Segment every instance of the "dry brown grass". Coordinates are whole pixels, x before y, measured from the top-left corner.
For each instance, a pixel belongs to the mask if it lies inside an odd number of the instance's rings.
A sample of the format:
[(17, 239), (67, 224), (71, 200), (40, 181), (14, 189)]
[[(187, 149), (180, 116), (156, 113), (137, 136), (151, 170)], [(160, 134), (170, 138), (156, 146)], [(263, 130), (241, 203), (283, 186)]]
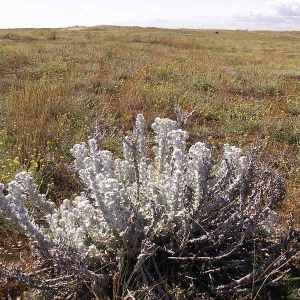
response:
[[(263, 144), (263, 159), (271, 164), (287, 178), (288, 196), (283, 208), (284, 214), (291, 210), (300, 224), (299, 192), (300, 188), (299, 154), (300, 132), (300, 64), (297, 50), (300, 45), (300, 33), (222, 31), (217, 35), (212, 31), (125, 28), (107, 26), (103, 27), (50, 30), (0, 30), (0, 95), (2, 134), (0, 153), (2, 161), (1, 179), (8, 180), (18, 167), (26, 167), (36, 171), (39, 181), (45, 175), (44, 169), (60, 169), (69, 159), (68, 149), (75, 142), (83, 140), (97, 121), (108, 134), (105, 144), (112, 150), (119, 151), (116, 145), (121, 131), (128, 130), (136, 113), (143, 112), (149, 121), (158, 115), (172, 117), (174, 104), (179, 103), (185, 110), (196, 110), (190, 126), (193, 138), (207, 140), (218, 148), (225, 142), (238, 144), (245, 148), (254, 143)], [(19, 164), (10, 166), (16, 157)], [(61, 193), (66, 196), (73, 192), (67, 187), (68, 193)]]
[[(0, 181), (9, 181), (18, 169), (26, 168), (32, 171), (40, 184), (42, 191), (48, 191), (51, 198), (59, 202), (77, 192), (78, 184), (68, 169), (70, 147), (76, 142), (83, 141), (96, 123), (108, 134), (103, 144), (112, 151), (119, 152), (118, 141), (122, 133), (130, 128), (136, 112), (143, 112), (149, 121), (158, 116), (174, 116), (173, 107), (178, 103), (187, 111), (195, 111), (190, 123), (191, 139), (200, 139), (209, 142), (220, 150), (222, 143), (233, 143), (246, 148), (253, 144), (261, 145), (262, 152), (261, 159), (282, 173), (287, 183), (287, 197), (281, 208), (283, 218), (293, 212), (298, 226), (300, 222), (300, 63), (298, 55), (300, 44), (300, 32), (258, 32), (222, 31), (217, 35), (212, 31), (124, 28), (107, 26), (103, 27), (51, 30), (0, 30), (0, 123), (1, 127), (0, 150)], [(22, 238), (15, 234), (0, 221), (0, 249), (6, 257), (0, 257), (28, 268), (32, 266), (32, 259), (19, 260), (19, 255), (29, 255), (28, 248), (19, 243)], [(23, 287), (6, 287), (18, 291)], [(16, 253), (7, 251), (16, 248)]]

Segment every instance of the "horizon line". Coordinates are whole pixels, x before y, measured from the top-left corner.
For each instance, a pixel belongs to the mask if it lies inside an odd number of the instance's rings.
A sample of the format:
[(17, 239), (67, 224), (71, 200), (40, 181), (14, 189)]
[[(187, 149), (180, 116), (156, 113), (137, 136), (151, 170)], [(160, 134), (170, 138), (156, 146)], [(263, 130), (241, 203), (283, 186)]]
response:
[(179, 30), (192, 30), (199, 31), (197, 30), (227, 31), (236, 31), (259, 32), (300, 32), (300, 28), (298, 29), (276, 29), (264, 28), (266, 29), (260, 28), (255, 29), (243, 28), (234, 28), (229, 26), (227, 27), (216, 27), (204, 26), (200, 27), (182, 26), (178, 27), (174, 26), (161, 26), (141, 25), (109, 24), (103, 24), (99, 25), (77, 25), (45, 27), (41, 26), (15, 27), (0, 27), (0, 30), (33, 30), (52, 29), (56, 30), (65, 29), (80, 28), (85, 29), (101, 27), (115, 27), (128, 28), (151, 29), (156, 29)]

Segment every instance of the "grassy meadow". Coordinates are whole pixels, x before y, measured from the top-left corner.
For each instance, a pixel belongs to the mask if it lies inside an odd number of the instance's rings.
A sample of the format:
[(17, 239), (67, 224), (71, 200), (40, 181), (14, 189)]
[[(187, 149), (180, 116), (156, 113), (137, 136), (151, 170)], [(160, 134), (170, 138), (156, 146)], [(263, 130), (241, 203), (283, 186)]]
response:
[(177, 103), (186, 111), (195, 110), (189, 125), (191, 139), (206, 141), (215, 146), (216, 153), (224, 143), (231, 143), (247, 149), (252, 145), (259, 146), (262, 160), (277, 170), (287, 179), (287, 198), (281, 209), (283, 216), (291, 212), (295, 214), (296, 223), (300, 225), (300, 210), (299, 206), (300, 186), (300, 32), (258, 32), (236, 31), (171, 30), (151, 28), (135, 28), (102, 26), (92, 28), (0, 30), (0, 182), (8, 182), (19, 168), (31, 170), (39, 182), (41, 190), (58, 202), (77, 192), (78, 186), (69, 167), (70, 158), (69, 149), (74, 143), (84, 141), (95, 126), (105, 134), (103, 146), (119, 154), (119, 142), (125, 132), (130, 129), (137, 112), (143, 112), (148, 122), (157, 116), (174, 117), (174, 107)]

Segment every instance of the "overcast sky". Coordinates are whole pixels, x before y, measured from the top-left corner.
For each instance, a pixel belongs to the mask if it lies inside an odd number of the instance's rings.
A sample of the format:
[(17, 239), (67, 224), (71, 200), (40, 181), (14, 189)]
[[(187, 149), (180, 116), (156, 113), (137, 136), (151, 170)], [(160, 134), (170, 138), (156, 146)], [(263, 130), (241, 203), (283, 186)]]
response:
[(78, 25), (128, 25), (151, 26), (177, 28), (183, 27), (200, 28), (257, 29), (290, 30), (300, 30), (300, 0), (186, 0), (182, 1), (174, 0), (154, 0), (148, 1), (136, 0), (16, 0), (0, 0), (0, 28), (31, 27), (64, 27)]

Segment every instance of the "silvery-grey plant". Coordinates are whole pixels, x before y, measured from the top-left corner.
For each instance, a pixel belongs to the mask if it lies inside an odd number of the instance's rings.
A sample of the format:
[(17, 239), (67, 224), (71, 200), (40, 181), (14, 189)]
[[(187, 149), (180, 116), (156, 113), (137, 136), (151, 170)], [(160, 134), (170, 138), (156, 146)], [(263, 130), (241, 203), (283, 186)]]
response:
[[(71, 200), (66, 199), (57, 209), (45, 196), (38, 193), (37, 187), (28, 173), (21, 171), (6, 189), (1, 185), (0, 212), (36, 243), (43, 258), (52, 259), (55, 266), (58, 262), (66, 268), (55, 273), (62, 280), (49, 281), (48, 289), (67, 285), (68, 280), (77, 282), (85, 278), (91, 295), (98, 297), (107, 291), (105, 298), (130, 295), (139, 299), (158, 299), (172, 296), (170, 285), (193, 291), (194, 295), (231, 297), (239, 293), (256, 292), (284, 276), (290, 263), (299, 249), (296, 232), (291, 228), (283, 242), (282, 236), (283, 232), (276, 213), (273, 209), (283, 196), (284, 186), (282, 178), (257, 162), (255, 150), (243, 155), (242, 149), (225, 144), (222, 161), (216, 161), (211, 148), (207, 144), (200, 142), (188, 146), (188, 133), (180, 128), (187, 118), (177, 109), (177, 121), (157, 117), (152, 125), (154, 136), (153, 152), (149, 148), (151, 144), (146, 135), (146, 125), (143, 115), (138, 114), (132, 135), (123, 139), (123, 158), (115, 158), (112, 152), (100, 149), (96, 138), (90, 138), (88, 143), (76, 144), (71, 150), (74, 159), (74, 165), (84, 186), (82, 193)], [(20, 275), (11, 272), (11, 276), (20, 279)], [(254, 264), (255, 260), (260, 262), (256, 270)], [(96, 272), (95, 265), (104, 271)], [(175, 270), (179, 273), (175, 276), (171, 272)], [(253, 253), (253, 243), (256, 247)]]

